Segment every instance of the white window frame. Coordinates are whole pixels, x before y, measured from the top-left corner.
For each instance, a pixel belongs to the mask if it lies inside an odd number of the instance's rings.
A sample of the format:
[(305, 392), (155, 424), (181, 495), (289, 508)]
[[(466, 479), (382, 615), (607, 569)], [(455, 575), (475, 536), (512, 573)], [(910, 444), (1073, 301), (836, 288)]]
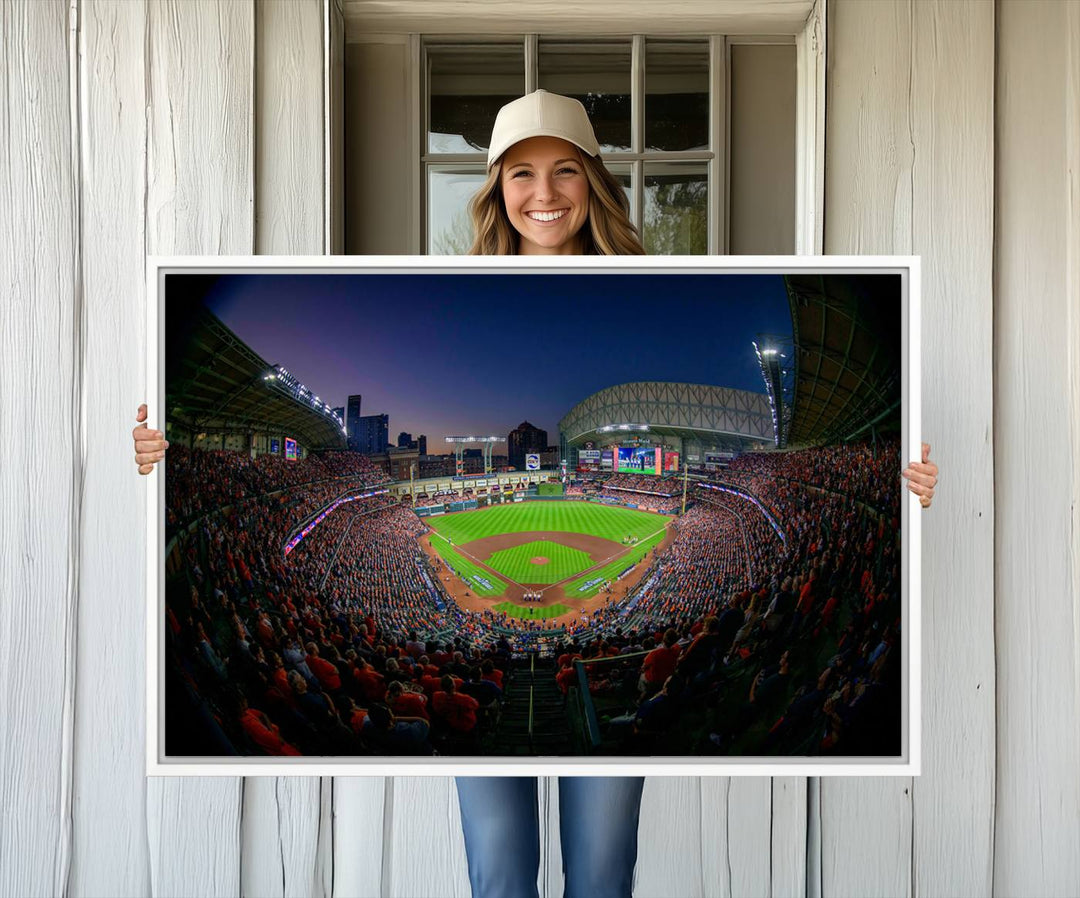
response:
[[(653, 159), (699, 161), (705, 156), (708, 167), (709, 227), (707, 247), (709, 254), (728, 254), (728, 199), (730, 124), (729, 120), (730, 46), (744, 43), (796, 44), (796, 255), (815, 255), (823, 252), (825, 100), (825, 28), (826, 0), (816, 0), (799, 30), (766, 35), (714, 34), (709, 37), (710, 120), (709, 132), (711, 151), (655, 154), (640, 153), (644, 134), (643, 103), (633, 101), (643, 96), (645, 38), (672, 39), (700, 36), (683, 33), (668, 34), (653, 30), (632, 36), (632, 153), (612, 155), (611, 162), (632, 162), (634, 204), (631, 219), (640, 226), (644, 206), (643, 175), (644, 163)], [(411, 116), (409, 127), (412, 199), (409, 209), (410, 252), (425, 254), (428, 242), (426, 163), (474, 163), (475, 155), (427, 154), (427, 87), (426, 42), (504, 42), (522, 39), (524, 44), (526, 93), (536, 88), (539, 36), (560, 38), (565, 35), (545, 28), (534, 32), (470, 34), (438, 33), (409, 35)], [(599, 32), (565, 36), (584, 40), (614, 36)]]

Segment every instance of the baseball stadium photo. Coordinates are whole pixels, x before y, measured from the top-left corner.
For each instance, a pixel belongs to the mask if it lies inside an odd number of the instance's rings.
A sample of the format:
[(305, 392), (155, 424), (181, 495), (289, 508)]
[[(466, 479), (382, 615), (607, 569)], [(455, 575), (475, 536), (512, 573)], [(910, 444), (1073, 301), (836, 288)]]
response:
[(895, 273), (738, 274), (718, 269), (706, 273), (326, 271), (303, 273), (169, 271), (161, 299), (165, 432), (160, 667), (165, 759), (452, 757), (681, 757), (699, 759), (900, 759), (906, 751), (906, 599), (901, 550), (902, 279)]

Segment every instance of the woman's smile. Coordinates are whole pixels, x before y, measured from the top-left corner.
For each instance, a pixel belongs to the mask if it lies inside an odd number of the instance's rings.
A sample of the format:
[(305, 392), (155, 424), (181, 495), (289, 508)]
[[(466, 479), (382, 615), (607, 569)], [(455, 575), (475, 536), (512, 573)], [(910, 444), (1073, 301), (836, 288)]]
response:
[(526, 215), (534, 221), (548, 223), (556, 221), (563, 217), (569, 210), (565, 208), (560, 210), (543, 211), (535, 210), (526, 212)]

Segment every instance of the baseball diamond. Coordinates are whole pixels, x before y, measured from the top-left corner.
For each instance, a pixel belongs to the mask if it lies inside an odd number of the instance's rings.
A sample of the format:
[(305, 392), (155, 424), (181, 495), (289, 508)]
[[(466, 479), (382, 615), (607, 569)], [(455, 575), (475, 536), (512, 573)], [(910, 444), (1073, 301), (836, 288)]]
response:
[(591, 598), (603, 589), (606, 582), (637, 563), (665, 538), (669, 516), (583, 502), (528, 502), (452, 514), (427, 520), (434, 532), (428, 537), (430, 546), (477, 596), (513, 596), (519, 588), (537, 588), (547, 601)]

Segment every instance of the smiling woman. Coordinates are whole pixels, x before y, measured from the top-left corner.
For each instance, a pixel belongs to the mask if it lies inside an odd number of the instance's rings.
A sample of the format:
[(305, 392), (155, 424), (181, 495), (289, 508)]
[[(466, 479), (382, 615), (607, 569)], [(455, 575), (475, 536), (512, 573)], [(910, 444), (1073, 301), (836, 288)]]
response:
[(489, 147), (487, 180), (469, 204), (475, 233), (470, 255), (592, 255), (634, 255), (645, 254), (636, 229), (629, 219), (629, 205), (622, 187), (600, 160), (599, 147), (583, 106), (577, 100), (538, 90), (504, 106), (497, 116)]

